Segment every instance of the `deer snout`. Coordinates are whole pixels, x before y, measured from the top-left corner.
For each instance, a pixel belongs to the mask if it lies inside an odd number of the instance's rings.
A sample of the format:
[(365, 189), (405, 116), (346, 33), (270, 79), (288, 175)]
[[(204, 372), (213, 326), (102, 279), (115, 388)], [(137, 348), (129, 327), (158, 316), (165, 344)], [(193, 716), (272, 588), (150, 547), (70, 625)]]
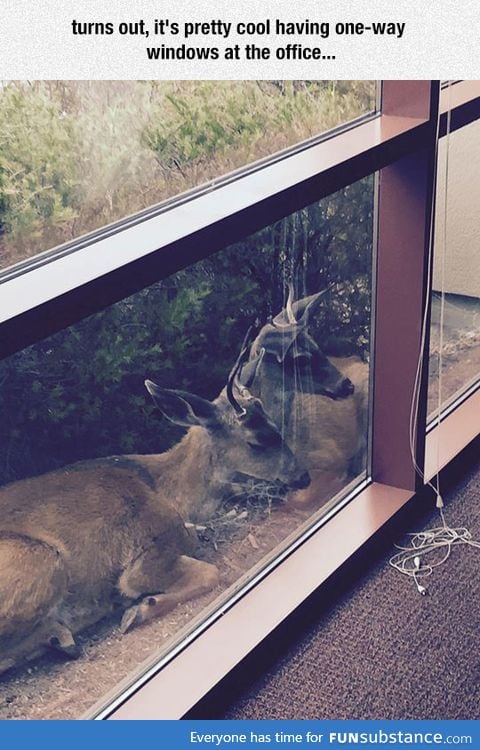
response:
[(345, 399), (352, 395), (355, 389), (353, 383), (347, 378), (342, 377), (335, 382), (328, 385), (324, 385), (321, 391), (324, 395), (334, 400), (340, 400)]
[(354, 393), (354, 386), (352, 382), (348, 378), (344, 378), (341, 383), (339, 390), (339, 398), (346, 398)]
[(277, 476), (277, 480), (283, 485), (285, 489), (300, 489), (308, 487), (310, 483), (310, 476), (303, 466), (300, 466), (290, 449), (284, 446), (284, 449), (279, 473)]

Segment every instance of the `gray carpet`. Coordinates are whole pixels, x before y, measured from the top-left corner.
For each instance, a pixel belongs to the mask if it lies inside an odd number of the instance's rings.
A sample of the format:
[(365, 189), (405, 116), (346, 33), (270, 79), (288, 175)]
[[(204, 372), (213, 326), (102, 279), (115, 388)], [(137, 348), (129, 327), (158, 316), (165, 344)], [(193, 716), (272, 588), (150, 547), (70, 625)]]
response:
[[(310, 602), (306, 625), (304, 616), (284, 627), (270, 640), (265, 653), (254, 654), (221, 689), (223, 706), (219, 708), (218, 693), (191, 715), (204, 718), (251, 719), (480, 719), (479, 663), (480, 659), (479, 624), (480, 550), (467, 547), (454, 548), (450, 560), (428, 579), (428, 597), (418, 594), (412, 582), (389, 567), (387, 562), (391, 552), (389, 540), (365, 573), (355, 573), (366, 560), (355, 563), (348, 583), (334, 605), (314, 600)], [(445, 496), (447, 521), (454, 526), (467, 525), (476, 539), (480, 539), (480, 462), (477, 442), (468, 464), (457, 462), (453, 485)], [(437, 525), (437, 513), (429, 512), (414, 520), (410, 512), (406, 530), (415, 531)], [(328, 596), (335, 597), (335, 582)]]

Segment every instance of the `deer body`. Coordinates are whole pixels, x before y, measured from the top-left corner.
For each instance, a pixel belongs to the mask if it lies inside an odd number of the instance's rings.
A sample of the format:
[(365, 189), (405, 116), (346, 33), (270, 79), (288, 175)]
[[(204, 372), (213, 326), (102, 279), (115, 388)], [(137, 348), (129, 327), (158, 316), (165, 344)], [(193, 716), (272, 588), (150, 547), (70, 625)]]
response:
[[(104, 460), (82, 462), (44, 476), (15, 483), (0, 490), (1, 523), (0, 540), (0, 654), (15, 663), (24, 658), (37, 656), (50, 645), (74, 646), (73, 635), (121, 607), (125, 608), (144, 593), (168, 591), (175, 565), (181, 555), (190, 556), (194, 550), (194, 542), (184, 525), (184, 520), (141, 463), (133, 459), (111, 457)], [(154, 557), (156, 565), (151, 586), (136, 585), (129, 575), (138, 560)], [(215, 585), (217, 578), (215, 567), (204, 564), (205, 584)], [(57, 632), (72, 634), (63, 645)]]
[(298, 460), (312, 474), (312, 483), (308, 488), (294, 492), (290, 499), (293, 504), (308, 504), (317, 500), (323, 500), (340, 490), (348, 478), (358, 475), (364, 466), (366, 451), (368, 403), (368, 365), (357, 357), (339, 358), (332, 358), (331, 362), (353, 385), (355, 390), (349, 397), (341, 400), (334, 400), (326, 396), (315, 394), (297, 393), (292, 403), (285, 439), (294, 452)]
[(80, 462), (48, 474), (14, 483), (0, 488), (0, 673), (53, 647), (71, 656), (78, 655), (74, 635), (116, 610), (123, 612), (122, 631), (167, 612), (177, 604), (212, 589), (219, 580), (217, 567), (193, 557), (195, 543), (184, 522), (210, 516), (227, 493), (234, 474), (240, 470), (260, 479), (274, 480), (304, 488), (309, 481), (263, 410), (261, 403), (243, 390), (232, 403), (223, 392), (213, 403), (184, 392), (162, 389), (149, 381), (145, 384), (163, 413), (172, 421), (190, 428), (183, 440), (164, 454), (119, 456)]

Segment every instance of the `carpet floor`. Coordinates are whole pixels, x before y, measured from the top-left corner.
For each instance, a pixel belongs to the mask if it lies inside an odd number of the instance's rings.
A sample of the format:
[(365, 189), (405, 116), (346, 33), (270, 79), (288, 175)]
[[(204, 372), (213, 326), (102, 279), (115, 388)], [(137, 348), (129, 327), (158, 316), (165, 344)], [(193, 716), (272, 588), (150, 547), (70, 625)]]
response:
[[(221, 697), (213, 695), (191, 713), (198, 718), (262, 719), (480, 719), (480, 596), (480, 549), (464, 546), (453, 548), (450, 559), (427, 579), (428, 596), (420, 596), (411, 580), (389, 567), (388, 560), (393, 552), (390, 538), (381, 550), (351, 566), (347, 582), (334, 583), (322, 597), (315, 596), (308, 604), (308, 612), (293, 618), (269, 639), (267, 647), (249, 657), (220, 689)], [(462, 458), (447, 480), (445, 498), (447, 522), (453, 526), (467, 526), (476, 540), (480, 538), (480, 454), (478, 440), (466, 463)], [(404, 531), (416, 531), (438, 525), (438, 516), (430, 501), (429, 510), (416, 517), (410, 512)]]

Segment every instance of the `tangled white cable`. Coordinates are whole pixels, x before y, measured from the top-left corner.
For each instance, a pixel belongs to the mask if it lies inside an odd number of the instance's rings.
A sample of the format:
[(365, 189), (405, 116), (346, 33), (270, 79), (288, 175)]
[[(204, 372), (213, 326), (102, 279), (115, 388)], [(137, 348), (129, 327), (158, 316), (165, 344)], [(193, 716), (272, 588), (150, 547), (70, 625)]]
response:
[[(463, 543), (480, 549), (480, 541), (473, 540), (472, 535), (466, 527), (452, 528), (446, 522), (443, 510), (444, 504), (440, 492), (440, 460), (439, 456), (440, 438), (437, 442), (437, 470), (435, 483), (427, 480), (426, 485), (431, 487), (436, 495), (436, 505), (442, 521), (442, 525), (425, 531), (407, 534), (411, 541), (408, 546), (394, 545), (399, 551), (389, 559), (389, 564), (399, 572), (412, 578), (419, 593), (423, 595), (427, 594), (427, 589), (418, 581), (431, 575), (434, 569), (444, 563), (450, 556), (452, 547)], [(441, 303), (439, 329), (439, 343), (437, 428), (441, 427), (442, 409), (443, 332), (444, 324), (445, 292), (445, 270), (447, 235), (448, 178), (449, 168), (449, 141), (451, 125), (451, 83), (448, 83), (449, 103), (447, 115), (444, 208), (445, 217), (443, 228), (443, 250), (441, 258)], [(415, 442), (417, 431), (417, 418), (420, 394), (420, 386), (423, 357), (426, 343), (426, 331), (428, 319), (428, 310), (426, 306), (422, 323), (420, 353), (418, 361), (413, 391), (410, 415), (409, 433), (411, 458), (416, 472), (422, 477), (423, 473), (416, 460), (415, 453)], [(427, 278), (430, 286), (432, 276), (433, 210), (430, 220), (430, 249), (427, 267)], [(440, 125), (440, 113), (438, 112), (436, 134), (436, 159), (438, 156), (438, 148)]]
[(408, 546), (394, 545), (399, 550), (389, 561), (390, 565), (403, 574), (412, 577), (419, 593), (423, 595), (427, 594), (427, 589), (418, 580), (430, 576), (435, 568), (444, 563), (450, 556), (452, 547), (457, 545), (466, 544), (480, 549), (480, 541), (474, 540), (469, 530), (463, 527), (453, 528), (447, 525), (442, 508), (438, 506), (438, 499), (437, 504), (442, 521), (442, 526), (415, 533), (408, 534), (409, 542)]

